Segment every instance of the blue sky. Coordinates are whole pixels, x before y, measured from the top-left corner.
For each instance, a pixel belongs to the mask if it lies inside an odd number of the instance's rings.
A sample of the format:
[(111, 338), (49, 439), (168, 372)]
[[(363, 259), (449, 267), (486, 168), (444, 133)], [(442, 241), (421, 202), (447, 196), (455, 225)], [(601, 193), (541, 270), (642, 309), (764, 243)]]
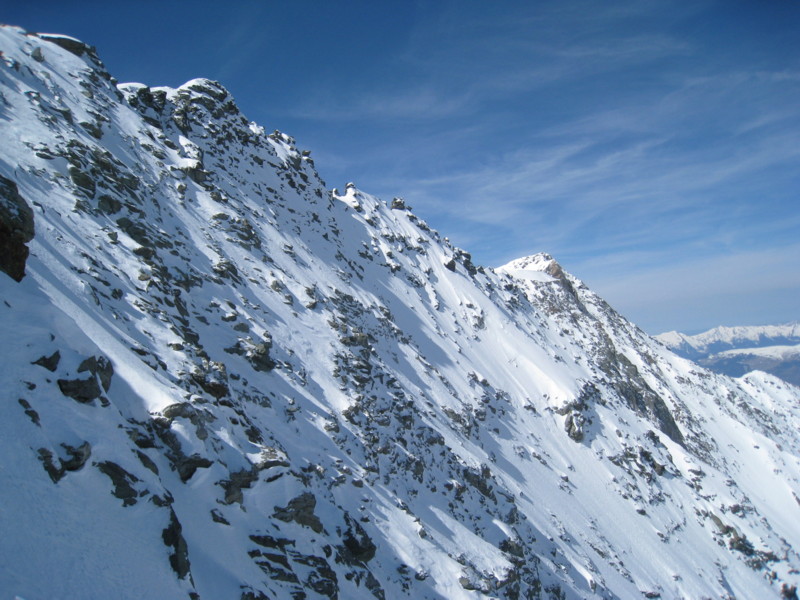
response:
[(546, 251), (651, 334), (672, 329), (693, 332), (719, 325), (767, 324), (800, 319), (800, 8), (798, 0), (653, 1), (351, 2), (11, 2), (5, 0), (0, 19), (36, 31), (67, 33), (94, 45), (118, 80), (176, 86), (199, 75), (219, 80), (230, 90), (246, 115), (266, 128), (286, 131), (314, 155), (318, 169), (331, 188), (352, 180), (363, 190), (387, 199), (402, 195), (418, 215), (486, 266), (497, 266), (525, 254)]

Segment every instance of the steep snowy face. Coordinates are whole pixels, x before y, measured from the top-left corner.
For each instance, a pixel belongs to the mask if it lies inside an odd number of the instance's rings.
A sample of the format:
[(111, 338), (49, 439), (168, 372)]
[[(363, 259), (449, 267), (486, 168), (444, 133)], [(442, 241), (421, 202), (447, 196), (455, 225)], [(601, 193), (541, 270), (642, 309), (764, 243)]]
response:
[(495, 271), (474, 265), (469, 254), (447, 243), (399, 199), (385, 203), (348, 183), (343, 191), (326, 191), (309, 154), (284, 133), (268, 133), (242, 116), (228, 91), (216, 82), (197, 78), (176, 89), (114, 83), (92, 49), (75, 39), (0, 30), (0, 223), (15, 257), (1, 275), (0, 327), (4, 356), (0, 449), (3, 453), (0, 588), (24, 597), (138, 598), (510, 598), (773, 597), (797, 584), (800, 565), (800, 392), (763, 373), (732, 381), (677, 357), (632, 325), (545, 254), (521, 259)]

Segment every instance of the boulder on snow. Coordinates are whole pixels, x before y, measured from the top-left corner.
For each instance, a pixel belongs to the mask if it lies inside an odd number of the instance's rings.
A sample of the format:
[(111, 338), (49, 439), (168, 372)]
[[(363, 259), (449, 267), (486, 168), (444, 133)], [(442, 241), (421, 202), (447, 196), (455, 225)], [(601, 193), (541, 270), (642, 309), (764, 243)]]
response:
[(46, 368), (49, 372), (54, 372), (58, 366), (61, 357), (60, 353), (57, 349), (52, 355), (48, 356), (42, 356), (31, 364), (37, 365)]
[(303, 526), (311, 528), (315, 533), (321, 533), (324, 528), (319, 518), (315, 515), (314, 511), (316, 504), (316, 498), (311, 492), (306, 492), (289, 501), (286, 507), (276, 507), (272, 517), (285, 522), (289, 522), (293, 521)]
[(85, 379), (58, 379), (57, 383), (61, 391), (64, 395), (73, 399), (80, 403), (87, 404), (100, 397), (102, 392), (96, 377), (93, 375)]

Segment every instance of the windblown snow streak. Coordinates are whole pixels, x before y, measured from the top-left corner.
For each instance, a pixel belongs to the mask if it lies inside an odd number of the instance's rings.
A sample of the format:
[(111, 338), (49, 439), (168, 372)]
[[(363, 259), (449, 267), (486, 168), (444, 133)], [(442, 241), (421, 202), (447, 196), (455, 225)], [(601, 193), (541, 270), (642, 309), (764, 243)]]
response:
[(3, 337), (0, 496), (0, 590), (26, 598), (551, 598), (764, 598), (790, 594), (800, 568), (800, 391), (763, 373), (736, 380), (710, 373), (664, 349), (545, 255), (527, 257), (495, 271), (473, 265), (469, 254), (452, 246), (397, 198), (388, 205), (348, 184), (342, 192), (327, 192), (310, 156), (287, 135), (249, 123), (221, 84), (198, 78), (176, 89), (116, 84), (90, 47), (66, 36), (36, 35), (9, 27), (0, 30), (0, 186), (1, 218), (19, 254), (8, 276), (1, 274), (0, 330)]

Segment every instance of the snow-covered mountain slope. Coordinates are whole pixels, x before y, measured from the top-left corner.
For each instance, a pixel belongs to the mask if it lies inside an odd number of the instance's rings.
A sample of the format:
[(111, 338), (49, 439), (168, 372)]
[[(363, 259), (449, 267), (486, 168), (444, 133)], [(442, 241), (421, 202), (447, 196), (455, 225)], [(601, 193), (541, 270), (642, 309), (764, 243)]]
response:
[(800, 385), (800, 352), (797, 347), (800, 342), (800, 325), (797, 322), (776, 326), (719, 327), (697, 335), (691, 336), (673, 331), (655, 337), (677, 354), (696, 361), (700, 365), (716, 372), (735, 377), (740, 376), (754, 370), (761, 370), (767, 372), (795, 385)]
[(218, 83), (198, 78), (176, 89), (115, 84), (91, 49), (74, 39), (1, 28), (0, 33), (0, 200), (6, 275), (0, 274), (4, 401), (0, 418), (0, 590), (25, 598), (480, 598), (764, 598), (788, 595), (800, 579), (800, 392), (763, 373), (734, 380), (701, 369), (645, 335), (544, 254), (513, 262), (496, 272), (473, 265), (469, 254), (449, 244), (397, 199), (387, 204), (348, 184), (342, 193), (326, 191), (310, 156), (285, 134), (268, 133), (242, 116), (229, 93)]

